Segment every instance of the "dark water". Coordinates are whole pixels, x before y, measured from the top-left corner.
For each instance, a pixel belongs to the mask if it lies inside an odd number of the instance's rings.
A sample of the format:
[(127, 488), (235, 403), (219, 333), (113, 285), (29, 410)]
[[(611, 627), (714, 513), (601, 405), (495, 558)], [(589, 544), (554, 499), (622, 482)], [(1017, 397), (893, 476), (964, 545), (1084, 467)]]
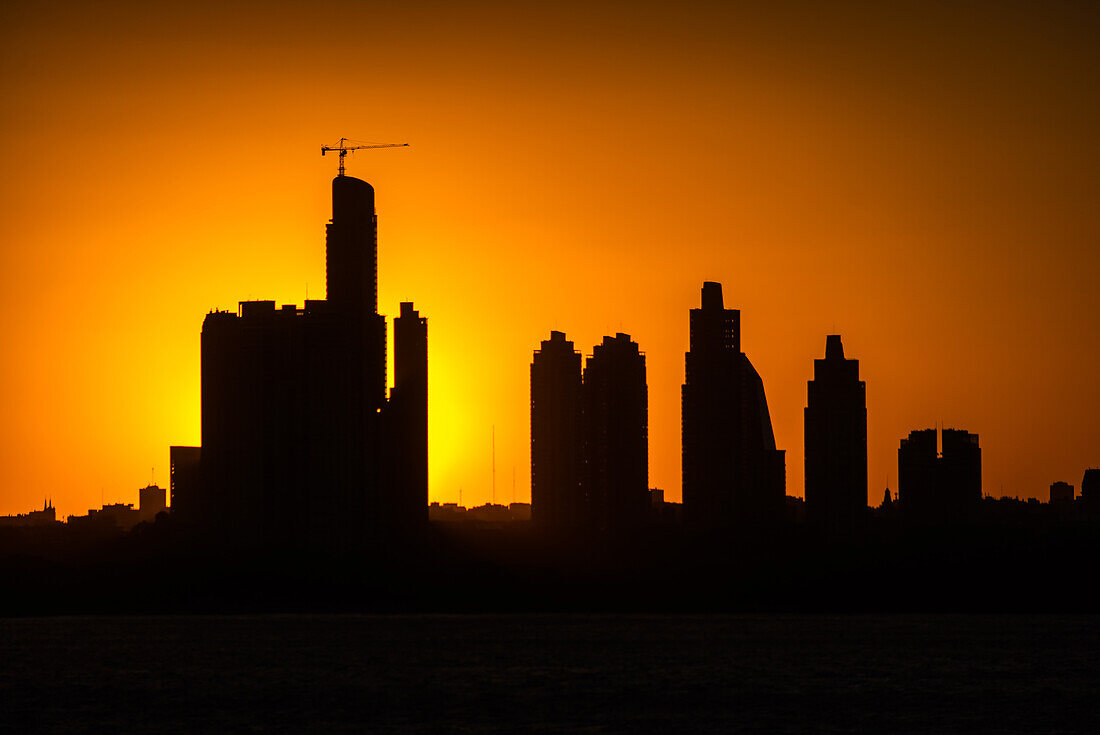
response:
[(1100, 650), (1097, 618), (1068, 616), (674, 616), (473, 615), (467, 616), (296, 616), (0, 619), (0, 732), (294, 732), (465, 733), (558, 732), (596, 733), (755, 732), (1025, 733), (1100, 732)]

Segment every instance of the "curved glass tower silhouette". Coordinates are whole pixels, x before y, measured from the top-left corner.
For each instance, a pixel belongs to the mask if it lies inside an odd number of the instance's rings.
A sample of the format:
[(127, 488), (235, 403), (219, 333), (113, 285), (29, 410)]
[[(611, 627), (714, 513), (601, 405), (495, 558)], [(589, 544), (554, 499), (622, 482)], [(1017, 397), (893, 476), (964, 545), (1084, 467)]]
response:
[(690, 348), (685, 357), (685, 382), (682, 388), (682, 462), (684, 521), (698, 526), (746, 526), (779, 521), (783, 508), (785, 492), (785, 452), (776, 448), (762, 380), (740, 347), (740, 311), (724, 308), (721, 284), (714, 282), (703, 283), (701, 308), (690, 310)]

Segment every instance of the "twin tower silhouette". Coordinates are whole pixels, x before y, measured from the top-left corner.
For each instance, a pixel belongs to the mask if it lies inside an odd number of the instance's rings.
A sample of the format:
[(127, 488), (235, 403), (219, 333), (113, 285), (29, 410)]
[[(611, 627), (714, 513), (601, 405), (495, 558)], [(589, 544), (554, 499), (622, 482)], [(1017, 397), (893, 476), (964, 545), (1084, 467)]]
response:
[[(555, 528), (586, 527), (608, 532), (642, 525), (649, 517), (646, 357), (626, 333), (604, 338), (581, 369), (581, 356), (562, 332), (553, 332), (535, 353), (531, 366), (532, 521)], [(724, 307), (721, 284), (707, 281), (703, 284), (701, 308), (690, 310), (690, 350), (686, 353), (682, 403), (683, 514), (685, 523), (696, 527), (770, 526), (782, 519), (785, 497), (785, 452), (776, 447), (762, 380), (740, 346), (740, 311)]]

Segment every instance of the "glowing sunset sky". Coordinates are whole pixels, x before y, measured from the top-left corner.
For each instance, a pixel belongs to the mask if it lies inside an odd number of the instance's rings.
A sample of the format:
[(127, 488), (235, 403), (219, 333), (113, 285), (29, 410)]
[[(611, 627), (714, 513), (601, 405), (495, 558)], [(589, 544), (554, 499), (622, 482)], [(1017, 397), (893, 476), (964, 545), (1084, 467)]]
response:
[(27, 511), (51, 494), (61, 514), (82, 513), (105, 502), (134, 502), (155, 465), (157, 483), (167, 486), (169, 444), (199, 444), (199, 334), (205, 312), (255, 297), (295, 303), (324, 296), (324, 235), (336, 159), (318, 153), (342, 136), (411, 146), (350, 156), (348, 173), (373, 182), (378, 202), (380, 311), (392, 317), (411, 299), (430, 324), (430, 499), (475, 504), (491, 499), (491, 431), (496, 430), (497, 500), (508, 501), (529, 499), (528, 369), (533, 348), (559, 328), (586, 354), (605, 333), (629, 332), (647, 354), (650, 412), (650, 485), (680, 497), (680, 396), (689, 319), (704, 279), (723, 282), (727, 307), (741, 308), (742, 346), (763, 378), (779, 448), (787, 449), (787, 494), (802, 495), (805, 387), (830, 332), (839, 332), (867, 382), (870, 498), (877, 505), (887, 482), (895, 489), (898, 441), (911, 430), (942, 424), (980, 434), (985, 493), (1042, 497), (1054, 479), (1078, 485), (1086, 466), (1100, 466), (1100, 17), (1094, 3), (798, 4), (570, 3), (522, 8), (511, 3), (227, 3), (5, 3), (0, 13), (0, 335), (0, 514)]

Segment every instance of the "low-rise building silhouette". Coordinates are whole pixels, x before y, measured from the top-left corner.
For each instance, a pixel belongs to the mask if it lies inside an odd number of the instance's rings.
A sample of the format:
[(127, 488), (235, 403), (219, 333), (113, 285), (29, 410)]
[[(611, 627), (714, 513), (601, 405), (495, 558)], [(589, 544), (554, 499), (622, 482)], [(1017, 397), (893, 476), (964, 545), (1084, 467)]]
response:
[(139, 489), (139, 512), (138, 514), (139, 522), (152, 522), (156, 519), (157, 514), (166, 510), (166, 490), (154, 484), (151, 484), (143, 488)]
[(1062, 481), (1056, 481), (1050, 485), (1049, 492), (1049, 500), (1050, 504), (1068, 502), (1072, 503), (1074, 499), (1074, 486)]
[(949, 525), (972, 522), (975, 518), (982, 499), (981, 470), (981, 453), (978, 436), (962, 430), (942, 429), (942, 450), (937, 451), (937, 429), (912, 431), (907, 438), (901, 441), (898, 454), (899, 501), (904, 519), (911, 523), (934, 525)]
[(0, 527), (33, 527), (52, 526), (57, 524), (56, 510), (49, 499), (44, 499), (42, 510), (33, 510), (23, 514), (0, 516)]
[(103, 505), (100, 509), (90, 509), (86, 515), (82, 516), (69, 515), (65, 521), (70, 528), (85, 530), (100, 533), (110, 533), (130, 530), (141, 521), (140, 511), (134, 508), (132, 503), (115, 503)]
[(531, 521), (531, 503), (514, 502), (507, 505), (490, 503), (480, 506), (469, 508), (453, 503), (431, 502), (428, 507), (429, 519), (434, 522), (460, 522), (478, 524), (487, 524), (522, 522)]

